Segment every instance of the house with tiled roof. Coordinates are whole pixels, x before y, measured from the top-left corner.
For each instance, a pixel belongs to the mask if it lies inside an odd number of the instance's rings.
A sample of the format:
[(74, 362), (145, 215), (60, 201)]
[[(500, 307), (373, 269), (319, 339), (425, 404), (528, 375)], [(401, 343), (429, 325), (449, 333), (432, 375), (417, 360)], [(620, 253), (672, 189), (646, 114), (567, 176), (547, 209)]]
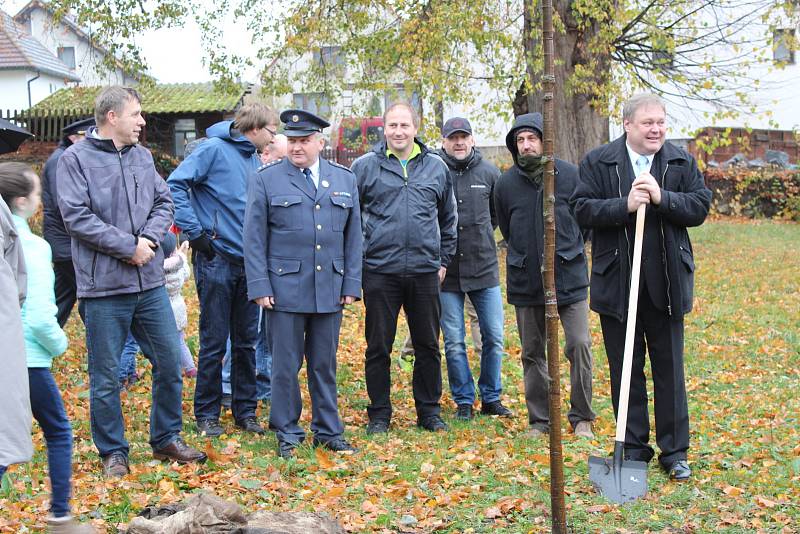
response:
[(81, 81), (80, 76), (32, 36), (7, 13), (0, 9), (0, 93), (2, 97), (2, 109), (26, 109), (58, 90), (75, 84)]
[[(118, 61), (106, 49), (95, 42), (91, 31), (78, 25), (74, 19), (68, 14), (56, 19), (54, 12), (48, 3), (40, 0), (30, 0), (14, 17), (15, 21), (52, 53), (65, 63), (81, 77), (83, 85), (91, 86), (108, 85), (132, 85), (136, 83), (137, 74), (126, 72)], [(105, 60), (111, 58), (110, 63)]]

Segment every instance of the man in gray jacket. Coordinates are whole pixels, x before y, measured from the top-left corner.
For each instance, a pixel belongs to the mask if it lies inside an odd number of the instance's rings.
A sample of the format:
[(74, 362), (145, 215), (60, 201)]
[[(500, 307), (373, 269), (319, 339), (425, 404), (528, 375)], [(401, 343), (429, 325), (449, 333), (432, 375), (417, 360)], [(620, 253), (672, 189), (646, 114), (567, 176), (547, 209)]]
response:
[(121, 352), (130, 329), (153, 366), (152, 406), (150, 420), (150, 443), (155, 458), (183, 463), (205, 461), (206, 455), (186, 444), (179, 435), (182, 427), (181, 400), (182, 383), (177, 328), (165, 286), (163, 254), (158, 245), (172, 224), (173, 204), (166, 183), (156, 172), (150, 152), (137, 143), (145, 123), (139, 97), (135, 90), (113, 85), (101, 91), (95, 102), (96, 128), (90, 129), (84, 142), (69, 147), (58, 162), (59, 205), (66, 228), (71, 237), (72, 255), (76, 273), (79, 310), (85, 324), (90, 384), (91, 434), (103, 462), (104, 475), (112, 477), (128, 474), (128, 443), (125, 439), (117, 376)]
[(456, 248), (456, 209), (450, 174), (442, 159), (415, 138), (419, 125), (419, 116), (408, 103), (396, 103), (388, 107), (384, 115), (385, 140), (352, 164), (357, 179), (362, 213), (364, 260), (362, 280), (366, 310), (366, 382), (370, 403), (367, 409), (369, 418), (368, 434), (388, 432), (392, 414), (390, 398), (390, 357), (400, 306), (405, 310), (414, 347), (415, 357), (412, 385), (416, 408), (418, 426), (429, 431), (442, 431), (448, 428), (440, 416), (441, 378), (441, 357), (438, 338), (440, 315), (439, 291)]

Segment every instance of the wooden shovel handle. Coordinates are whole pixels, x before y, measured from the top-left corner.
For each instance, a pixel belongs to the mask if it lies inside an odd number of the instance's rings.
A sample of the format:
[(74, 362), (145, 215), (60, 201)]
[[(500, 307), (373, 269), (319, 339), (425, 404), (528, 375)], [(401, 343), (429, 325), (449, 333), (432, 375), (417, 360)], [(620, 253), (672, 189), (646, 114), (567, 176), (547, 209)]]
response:
[(642, 204), (637, 208), (631, 279), (629, 295), (623, 360), (617, 418), (616, 442), (624, 443), (626, 431), (631, 377), (633, 350), (635, 334), (641, 266), (642, 244), (643, 239), (646, 205)]

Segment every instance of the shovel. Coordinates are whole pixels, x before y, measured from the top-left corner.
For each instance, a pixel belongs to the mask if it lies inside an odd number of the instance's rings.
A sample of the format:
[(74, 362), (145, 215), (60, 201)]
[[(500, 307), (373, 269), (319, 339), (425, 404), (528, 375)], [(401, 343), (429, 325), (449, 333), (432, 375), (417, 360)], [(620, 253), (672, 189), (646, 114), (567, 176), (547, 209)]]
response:
[(646, 205), (640, 205), (637, 211), (633, 259), (624, 349), (624, 355), (620, 389), (615, 442), (612, 458), (591, 456), (588, 461), (589, 469), (589, 477), (598, 492), (611, 501), (621, 504), (641, 498), (647, 494), (647, 463), (642, 461), (624, 460), (624, 444), (626, 432), (633, 351), (637, 311), (645, 214)]

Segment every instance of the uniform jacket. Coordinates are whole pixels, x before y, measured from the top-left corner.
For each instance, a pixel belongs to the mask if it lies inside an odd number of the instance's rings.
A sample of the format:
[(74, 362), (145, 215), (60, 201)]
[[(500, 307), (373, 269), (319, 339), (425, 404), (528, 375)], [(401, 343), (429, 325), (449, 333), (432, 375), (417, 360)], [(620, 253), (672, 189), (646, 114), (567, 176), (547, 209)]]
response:
[(32, 368), (51, 368), (52, 358), (61, 354), (67, 349), (68, 341), (56, 318), (57, 312), (54, 289), (55, 276), (53, 271), (50, 245), (42, 238), (33, 234), (25, 220), (18, 216), (12, 215), (25, 254), (28, 279), (26, 299), (21, 311), (27, 358), (27, 367)]
[(157, 247), (154, 259), (140, 268), (125, 262), (133, 257), (139, 236), (146, 237), (156, 244), (161, 241), (173, 222), (173, 203), (166, 183), (156, 171), (151, 153), (141, 145), (129, 145), (118, 151), (112, 140), (96, 138), (92, 127), (85, 140), (68, 148), (58, 162), (58, 202), (66, 228), (70, 235), (73, 261), (75, 268), (78, 298), (88, 298), (140, 292), (164, 285), (163, 252)]
[[(506, 258), (507, 270), (507, 298), (509, 303), (516, 306), (545, 306), (541, 268), (544, 252), (543, 187), (532, 184), (515, 164), (499, 178), (495, 191), (495, 200), (499, 228), (508, 245)], [(557, 158), (555, 179), (556, 189), (556, 253), (555, 268), (558, 306), (575, 303), (587, 299), (587, 288), (589, 283), (583, 239), (577, 222), (570, 208), (569, 199), (576, 185), (578, 174), (576, 166)]]
[[(593, 229), (591, 296), (591, 309), (624, 321), (627, 306), (636, 215), (627, 211), (627, 196), (630, 190), (634, 174), (626, 147), (625, 135), (610, 143), (592, 150), (581, 163), (579, 184), (571, 200), (577, 219), (582, 226)], [(674, 317), (680, 317), (692, 310), (694, 261), (692, 246), (686, 228), (702, 224), (708, 213), (711, 197), (693, 157), (667, 141), (655, 155), (650, 172), (662, 186), (662, 197), (660, 206), (648, 208), (646, 217), (652, 221), (655, 216), (660, 236), (656, 235), (663, 248), (661, 261), (647, 263), (645, 269), (658, 269), (666, 288), (667, 312)]]
[(65, 261), (71, 259), (71, 239), (65, 228), (58, 205), (57, 182), (57, 171), (58, 161), (63, 153), (73, 143), (68, 139), (63, 139), (44, 165), (42, 185), (43, 227), (43, 236), (50, 245), (52, 250), (53, 261)]
[(233, 130), (233, 121), (222, 121), (207, 128), (208, 139), (198, 146), (170, 175), (168, 182), (175, 204), (175, 223), (191, 241), (205, 232), (212, 241), (212, 246), (226, 257), (241, 262), (244, 253), (242, 239), (248, 179), (259, 167), (261, 163), (252, 142), (242, 135)]
[(364, 242), (364, 269), (387, 274), (420, 274), (438, 271), (441, 266), (448, 267), (456, 250), (456, 229), (457, 215), (451, 177), (448, 168), (441, 158), (416, 139), (422, 153), (409, 161), (405, 172), (396, 156), (387, 156), (386, 141), (377, 144), (373, 150), (354, 161), (351, 168), (357, 178), (361, 205)]
[(319, 187), (315, 192), (301, 171), (285, 159), (265, 165), (249, 180), (244, 232), (245, 242), (245, 265), (249, 299), (253, 300), (267, 296), (274, 296), (276, 311), (303, 313), (331, 313), (341, 310), (340, 298), (346, 296), (361, 297), (362, 242), (360, 210), (355, 177), (348, 169), (319, 158)]
[(456, 200), (458, 221), (456, 254), (448, 266), (442, 290), (465, 292), (492, 287), (499, 285), (499, 274), (494, 229), (497, 225), (493, 197), (496, 182), (501, 172), (490, 162), (483, 159), (479, 150), (473, 149), (472, 154), (462, 162), (448, 156), (443, 150), (438, 152), (450, 169)]
[(2, 249), (0, 256), (0, 338), (2, 345), (0, 352), (0, 364), (2, 368), (0, 375), (0, 388), (2, 392), (3, 406), (0, 410), (0, 465), (6, 466), (27, 461), (32, 456), (31, 427), (32, 417), (31, 413), (25, 345), (21, 320), (21, 307), (25, 299), (27, 284), (26, 267), (19, 236), (6, 203), (0, 200), (0, 245)]

